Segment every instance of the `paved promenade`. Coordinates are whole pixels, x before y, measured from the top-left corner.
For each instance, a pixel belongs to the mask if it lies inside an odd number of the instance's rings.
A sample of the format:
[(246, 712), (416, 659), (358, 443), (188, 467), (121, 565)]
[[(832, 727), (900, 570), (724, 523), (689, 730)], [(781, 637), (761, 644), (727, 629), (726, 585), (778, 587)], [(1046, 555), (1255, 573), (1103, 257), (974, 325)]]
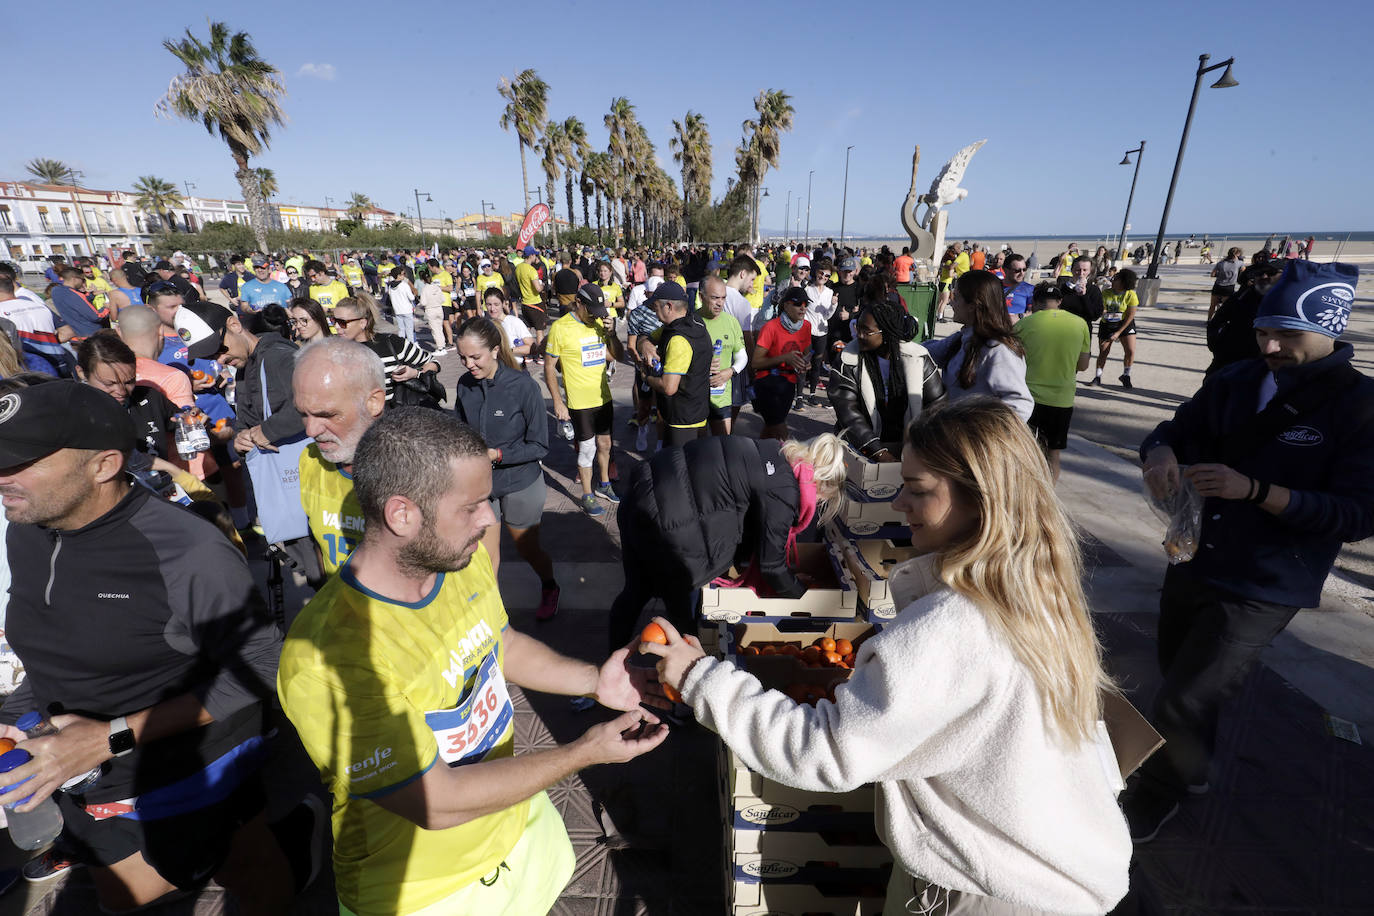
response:
[[(1220, 762), (1210, 795), (1190, 802), (1155, 843), (1137, 850), (1130, 894), (1116, 912), (1151, 914), (1374, 914), (1374, 750), (1327, 734), (1327, 715), (1355, 722), (1364, 741), (1374, 741), (1374, 565), (1369, 544), (1347, 548), (1318, 609), (1301, 612), (1270, 650), (1223, 721)], [(1082, 386), (1059, 491), (1084, 536), (1089, 596), (1113, 672), (1140, 708), (1148, 710), (1157, 683), (1153, 637), (1163, 570), (1162, 527), (1143, 505), (1134, 450), (1146, 433), (1198, 387), (1207, 355), (1201, 339), (1208, 283), (1201, 267), (1166, 268), (1160, 307), (1143, 314), (1133, 390), (1118, 387), (1119, 353), (1106, 370), (1102, 388)], [(625, 767), (597, 767), (551, 790), (578, 853), (577, 870), (556, 912), (570, 914), (718, 914), (724, 912), (720, 821), (714, 797), (715, 738), (693, 727), (674, 734), (662, 749)], [(561, 613), (547, 625), (534, 623), (539, 583), (506, 542), (500, 580), (514, 625), (567, 652), (594, 660), (604, 656), (605, 613), (622, 580), (614, 513), (592, 520), (576, 508), (573, 448), (555, 438), (547, 465), (550, 488), (543, 529), (563, 589)], [(573, 712), (564, 698), (518, 697), (517, 740), (523, 750), (569, 740), (602, 714)], [(94, 913), (88, 881), (78, 872), (67, 884), (20, 887), (0, 899), (0, 913)], [(1374, 304), (1365, 279), (1349, 333), (1361, 371), (1374, 372)], [(630, 371), (622, 368), (612, 381), (617, 401), (617, 461), (622, 480), (640, 459), (627, 428)], [(810, 408), (794, 419), (794, 433), (805, 437), (827, 429), (833, 418), (829, 409)], [(199, 900), (157, 908), (157, 913), (222, 913), (223, 901), (211, 891)], [(331, 913), (327, 880), (298, 909), (303, 913)], [(450, 388), (461, 368), (452, 354), (442, 359)], [(8, 844), (0, 844), (0, 865), (22, 860)], [(746, 410), (742, 431), (757, 434), (759, 420)]]

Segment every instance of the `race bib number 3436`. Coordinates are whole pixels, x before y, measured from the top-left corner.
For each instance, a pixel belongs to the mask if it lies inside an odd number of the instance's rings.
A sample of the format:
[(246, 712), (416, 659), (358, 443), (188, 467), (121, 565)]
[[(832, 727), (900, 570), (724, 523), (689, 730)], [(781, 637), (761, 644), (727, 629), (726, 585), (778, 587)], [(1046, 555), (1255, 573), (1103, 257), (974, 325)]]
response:
[(440, 757), (451, 766), (480, 761), (499, 743), (513, 720), (513, 708), (494, 650), (480, 664), (471, 689), (458, 706), (452, 709), (425, 712), (426, 723), (435, 734)]

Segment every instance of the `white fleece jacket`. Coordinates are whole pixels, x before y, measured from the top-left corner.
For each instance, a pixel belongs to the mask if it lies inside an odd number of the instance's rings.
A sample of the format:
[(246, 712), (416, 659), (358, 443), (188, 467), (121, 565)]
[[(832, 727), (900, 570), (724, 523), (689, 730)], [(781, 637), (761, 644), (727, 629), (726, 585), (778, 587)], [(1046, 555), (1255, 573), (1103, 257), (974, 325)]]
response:
[(851, 679), (836, 690), (836, 702), (810, 707), (763, 687), (754, 677), (726, 660), (705, 658), (690, 668), (681, 692), (701, 722), (717, 732), (751, 769), (774, 781), (814, 791), (844, 792), (874, 781), (879, 787), (878, 831), (902, 868), (939, 886), (1062, 914), (1102, 914), (1126, 894), (1132, 843), (1104, 767), (1115, 765), (1111, 750), (1094, 743), (1066, 748), (1049, 734), (1036, 687), (1029, 673), (975, 605), (935, 579), (930, 558), (924, 556), (898, 566), (889, 579), (901, 613), (886, 629), (860, 645)]

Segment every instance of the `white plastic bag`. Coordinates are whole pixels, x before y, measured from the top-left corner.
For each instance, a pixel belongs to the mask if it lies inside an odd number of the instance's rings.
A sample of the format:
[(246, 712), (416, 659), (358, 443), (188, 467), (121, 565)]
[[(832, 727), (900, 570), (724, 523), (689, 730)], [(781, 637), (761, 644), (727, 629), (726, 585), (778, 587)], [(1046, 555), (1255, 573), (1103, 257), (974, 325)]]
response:
[(1151, 509), (1167, 526), (1163, 547), (1171, 565), (1188, 562), (1196, 555), (1200, 533), (1203, 499), (1193, 485), (1183, 474), (1184, 467), (1179, 467), (1179, 483), (1171, 487), (1164, 478), (1162, 469), (1146, 469), (1143, 481), (1143, 495)]

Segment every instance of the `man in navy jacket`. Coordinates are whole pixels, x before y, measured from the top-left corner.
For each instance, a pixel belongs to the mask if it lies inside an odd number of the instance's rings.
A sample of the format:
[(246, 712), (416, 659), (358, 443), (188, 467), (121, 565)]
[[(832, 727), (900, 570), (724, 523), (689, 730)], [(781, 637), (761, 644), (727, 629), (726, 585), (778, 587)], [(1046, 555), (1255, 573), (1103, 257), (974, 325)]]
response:
[(1323, 583), (1343, 544), (1374, 535), (1374, 381), (1352, 369), (1353, 347), (1337, 339), (1346, 328), (1359, 272), (1354, 266), (1294, 260), (1259, 304), (1254, 326), (1261, 357), (1237, 362), (1210, 376), (1192, 399), (1146, 438), (1140, 449), (1147, 484), (1160, 496), (1172, 491), (1185, 476), (1205, 499), (1194, 559), (1168, 567), (1162, 591), (1158, 654), (1164, 679), (1154, 710), (1154, 724), (1168, 743), (1143, 769), (1141, 780), (1124, 801), (1135, 842), (1149, 842), (1188, 795), (1207, 792), (1220, 705), (1239, 687), (1263, 650), (1301, 608), (1319, 606)]

